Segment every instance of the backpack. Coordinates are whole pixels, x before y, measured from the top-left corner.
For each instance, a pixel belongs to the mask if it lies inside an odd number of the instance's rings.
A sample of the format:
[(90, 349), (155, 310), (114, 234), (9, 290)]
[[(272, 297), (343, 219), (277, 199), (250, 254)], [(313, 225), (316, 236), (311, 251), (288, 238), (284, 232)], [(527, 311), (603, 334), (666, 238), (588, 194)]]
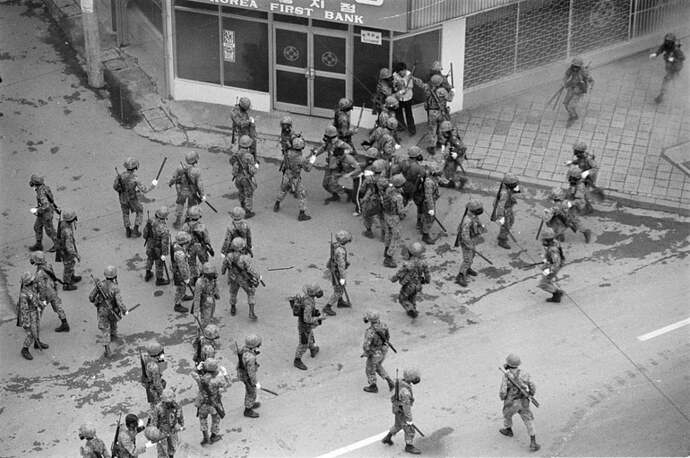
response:
[(293, 316), (298, 317), (302, 317), (304, 310), (304, 304), (302, 298), (298, 295), (292, 296), (288, 298), (289, 303), (292, 310)]

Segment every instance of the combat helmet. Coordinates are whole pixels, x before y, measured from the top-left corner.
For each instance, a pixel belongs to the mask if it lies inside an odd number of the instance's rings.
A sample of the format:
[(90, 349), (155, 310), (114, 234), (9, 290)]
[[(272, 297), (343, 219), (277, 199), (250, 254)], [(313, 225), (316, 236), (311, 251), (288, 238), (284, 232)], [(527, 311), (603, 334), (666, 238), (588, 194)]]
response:
[(242, 220), (245, 216), (245, 210), (241, 207), (237, 206), (232, 209), (230, 213), (233, 220), (237, 221)]
[(197, 163), (199, 159), (199, 155), (197, 151), (188, 151), (185, 155), (185, 162), (190, 165)]
[(238, 104), (242, 110), (246, 111), (250, 109), (251, 105), (251, 102), (249, 98), (245, 97), (241, 97)]
[(350, 232), (345, 230), (341, 230), (337, 232), (335, 236), (336, 240), (337, 241), (342, 244), (348, 243), (352, 240), (352, 236)]
[(204, 336), (208, 339), (215, 340), (215, 339), (219, 338), (219, 331), (218, 327), (214, 324), (208, 324), (204, 329)]
[(338, 132), (335, 126), (331, 125), (328, 125), (325, 130), (324, 135), (325, 137), (330, 138), (334, 138), (338, 136)]
[(240, 237), (234, 237), (231, 243), (231, 250), (239, 252), (243, 251), (246, 247), (246, 242), (244, 238)]
[(297, 150), (302, 150), (306, 147), (305, 141), (300, 137), (296, 137), (292, 142), (292, 149)]
[(403, 371), (403, 380), (404, 380), (409, 383), (419, 383), (420, 379), (420, 373), (418, 369), (412, 368), (408, 368)]
[(165, 219), (169, 216), (169, 211), (167, 207), (166, 206), (162, 206), (157, 209), (156, 210), (154, 214), (155, 217), (161, 219)]
[(91, 424), (82, 424), (79, 428), (78, 433), (81, 439), (85, 439), (89, 440), (94, 438), (96, 436), (96, 432), (95, 427)]
[(238, 143), (240, 148), (248, 148), (252, 146), (253, 142), (252, 138), (248, 135), (242, 135), (240, 138)]
[(353, 108), (352, 101), (348, 98), (344, 97), (338, 100), (338, 109), (344, 111), (350, 110)]
[(391, 183), (394, 187), (399, 188), (400, 188), (405, 184), (406, 180), (403, 174), (395, 174), (391, 179)]
[(381, 68), (379, 72), (379, 80), (388, 79), (390, 79), (392, 75), (391, 74), (390, 70), (387, 68)]
[(414, 241), (416, 242), (411, 243), (408, 248), (408, 252), (413, 256), (418, 257), (422, 255), (424, 253), (425, 249), (423, 245), (419, 242)]
[(257, 348), (261, 345), (262, 341), (261, 337), (255, 334), (251, 334), (245, 337), (245, 344), (249, 349)]
[(513, 353), (510, 353), (506, 358), (506, 364), (510, 367), (517, 368), (521, 363), (520, 357)]
[(117, 269), (115, 266), (109, 265), (104, 270), (103, 274), (106, 279), (112, 279), (117, 277)]
[(291, 117), (287, 116), (285, 116), (281, 119), (280, 124), (282, 126), (291, 126), (293, 125), (293, 121)]
[(128, 170), (133, 170), (138, 168), (140, 164), (139, 165), (139, 161), (135, 158), (133, 157), (129, 157), (124, 161), (123, 166)]

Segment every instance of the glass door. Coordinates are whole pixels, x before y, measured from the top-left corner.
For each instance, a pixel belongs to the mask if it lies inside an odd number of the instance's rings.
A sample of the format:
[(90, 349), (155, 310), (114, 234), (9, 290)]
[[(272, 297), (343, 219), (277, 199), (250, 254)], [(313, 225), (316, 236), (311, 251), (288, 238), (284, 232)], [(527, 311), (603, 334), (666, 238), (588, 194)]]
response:
[(312, 44), (312, 104), (311, 110), (313, 115), (331, 117), (339, 99), (348, 95), (346, 71), (346, 66), (347, 33), (343, 31), (329, 31), (318, 29), (310, 33)]
[(280, 110), (301, 113), (310, 114), (310, 86), (311, 76), (309, 52), (309, 34), (306, 28), (302, 30), (290, 28), (275, 27), (275, 37), (275, 107)]

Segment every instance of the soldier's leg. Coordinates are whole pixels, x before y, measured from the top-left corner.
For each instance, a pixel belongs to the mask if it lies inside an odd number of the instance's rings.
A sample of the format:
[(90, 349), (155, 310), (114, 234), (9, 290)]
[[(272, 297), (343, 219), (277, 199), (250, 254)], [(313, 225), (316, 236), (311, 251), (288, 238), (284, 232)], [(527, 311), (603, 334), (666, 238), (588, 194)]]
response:
[(215, 408), (213, 410), (212, 408), (211, 419), (211, 432), (212, 436), (217, 436), (219, 432), (220, 424), (220, 417), (217, 412)]
[(212, 306), (201, 302), (200, 307), (200, 321), (203, 329), (209, 324), (211, 323), (212, 319), (212, 310), (213, 310)]
[(503, 412), (504, 422), (504, 427), (507, 429), (512, 429), (512, 418), (518, 411), (520, 407), (518, 402), (513, 401), (511, 402), (504, 402)]
[(376, 377), (376, 363), (374, 355), (369, 355), (366, 360), (365, 370), (366, 378), (367, 376), (367, 381), (369, 385), (376, 385), (377, 380)]
[(474, 255), (474, 252), (470, 248), (465, 246), (466, 245), (461, 244), (462, 256), (462, 261), (455, 281), (463, 287), (467, 287), (467, 277), (468, 271), (471, 267)]
[(429, 151), (434, 150), (434, 153), (438, 141), (437, 130), (437, 120), (440, 116), (440, 112), (436, 110), (429, 110), (428, 113), (427, 129), (427, 133), (430, 142)]
[(247, 212), (252, 212), (253, 208), (253, 199), (254, 189), (251, 183), (249, 181), (245, 186), (245, 205), (244, 207)]
[(142, 235), (139, 229), (142, 223), (143, 219), (143, 207), (141, 203), (137, 200), (130, 203), (130, 211), (135, 214), (134, 226), (132, 230), (132, 237), (139, 237)]
[(25, 336), (25, 338), (23, 344), (23, 348), (29, 349), (31, 345), (35, 343), (36, 341), (36, 335), (34, 332), (33, 326), (24, 326)]
[(42, 249), (43, 227), (43, 222), (41, 217), (40, 216), (36, 216), (36, 217), (33, 228), (34, 229), (36, 245), (35, 244), (37, 250)]
[(208, 424), (209, 408), (205, 405), (203, 405), (198, 408), (197, 416), (199, 417), (200, 429), (204, 434), (208, 433)]
[[(125, 203), (121, 203), (120, 205), (124, 228), (127, 229), (125, 230), (130, 229), (130, 219), (129, 215), (130, 211), (129, 209), (129, 205)], [(130, 232), (128, 230), (128, 236)]]
[(118, 321), (110, 315), (109, 314), (110, 332), (110, 341), (114, 341), (119, 339), (118, 334)]
[(543, 290), (550, 293), (554, 293), (559, 290), (557, 289), (553, 283), (551, 276), (547, 275), (542, 275), (538, 284), (538, 287)]
[(300, 180), (297, 186), (296, 193), (296, 197), (298, 201), (298, 211), (306, 213), (308, 208), (307, 207), (306, 200), (307, 194), (306, 190)]
[(568, 89), (566, 90), (566, 94), (564, 97), (563, 102), (562, 102), (566, 110), (569, 115), (569, 118), (573, 118), (577, 116), (577, 114), (573, 112), (571, 106), (572, 100), (574, 96), (575, 95), (573, 90), (572, 89)]
[(252, 409), (256, 400), (257, 396), (257, 392), (256, 387), (249, 382), (245, 382), (245, 398), (244, 403), (245, 409)]
[(290, 189), (289, 182), (287, 178), (283, 177), (282, 180), (283, 180), (279, 186), (279, 190), (276, 196), (276, 202), (282, 202)]
[(405, 425), (405, 421), (402, 413), (395, 413), (394, 425), (390, 428), (389, 433), (389, 435), (393, 436), (397, 434), (403, 427)]
[(409, 446), (413, 445), (415, 434), (415, 430), (412, 426), (405, 423), (403, 426), (405, 441), (407, 446)]
[(398, 296), (398, 300), (401, 305), (405, 311), (409, 314), (409, 313), (412, 309), (412, 305), (409, 297), (407, 288), (404, 286), (402, 286), (399, 292)]
[(180, 228), (184, 220), (184, 216), (185, 204), (188, 198), (187, 195), (181, 192), (178, 192), (176, 202), (176, 209), (175, 213), (176, 217), (173, 223), (173, 228), (178, 229)]
[(231, 315), (235, 315), (236, 311), (237, 297), (239, 289), (239, 284), (234, 281), (229, 281), (229, 305), (231, 309)]
[(308, 337), (307, 332), (298, 329), (299, 341), (295, 354), (295, 360), (301, 359), (301, 358), (309, 347), (309, 341)]
[(74, 267), (76, 263), (76, 259), (72, 258), (64, 259), (63, 257), (63, 281), (65, 285), (72, 285), (73, 281), (74, 271)]
[(400, 255), (400, 244), (401, 238), (399, 221), (389, 227), (390, 233), (390, 243), (388, 249), (388, 255), (395, 261)]
[(54, 297), (49, 299), (49, 302), (53, 310), (61, 321), (66, 320), (66, 315), (63, 308), (62, 307), (62, 302), (60, 297), (56, 294)]
[(423, 236), (423, 240), (428, 243), (430, 240), (431, 242), (430, 236), (434, 221), (434, 217), (428, 214), (428, 211), (425, 207), (423, 213), (421, 216), (421, 231)]
[(518, 412), (524, 423), (527, 429), (529, 436), (535, 436), (534, 419), (533, 413), (529, 407), (525, 408), (524, 406), (520, 408)]
[(57, 234), (53, 225), (53, 211), (48, 211), (41, 216), (43, 229), (48, 237), (55, 243)]
[[(155, 268), (155, 276), (156, 280), (164, 280), (164, 262), (158, 257), (154, 260)], [(147, 262), (147, 270), (150, 270), (151, 268), (148, 261)]]
[(245, 289), (247, 295), (248, 301), (248, 306), (249, 310), (248, 317), (253, 320), (257, 319), (255, 312), (256, 299), (255, 301), (256, 288), (250, 287)]

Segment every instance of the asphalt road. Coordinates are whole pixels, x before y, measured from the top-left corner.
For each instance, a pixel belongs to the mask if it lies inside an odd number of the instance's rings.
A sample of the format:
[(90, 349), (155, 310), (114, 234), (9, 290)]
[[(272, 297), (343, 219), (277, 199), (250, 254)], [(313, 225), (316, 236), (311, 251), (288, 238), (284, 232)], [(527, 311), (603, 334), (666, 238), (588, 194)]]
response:
[[(534, 236), (544, 196), (543, 190), (526, 189), (520, 201), (514, 233), (524, 249), (503, 250), (495, 245), (497, 227), (492, 225), (481, 250), (495, 265), (475, 261), (479, 275), (468, 289), (452, 283), (460, 261), (460, 253), (450, 248), (463, 206), (470, 197), (490, 205), (497, 184), (474, 180), (467, 193), (443, 190), (437, 213), (451, 232), (425, 253), (432, 270), (432, 283), (425, 287), (419, 318), (412, 322), (395, 301), (397, 287), (388, 281), (392, 271), (381, 266), (383, 244), (361, 237), (361, 221), (351, 216), (351, 205), (340, 203), (325, 205), (319, 170), (305, 177), (313, 221), (298, 224), (296, 202), (288, 197), (278, 215), (271, 211), (279, 177), (275, 162), (263, 161), (259, 176), (255, 218), (249, 220), (256, 238), (256, 261), (268, 286), (257, 293), (259, 322), (249, 322), (242, 294), (237, 317), (229, 317), (227, 288), (221, 280), (220, 320), (223, 364), (233, 373), (232, 343), (255, 331), (263, 337), (259, 380), (280, 396), (262, 396), (261, 418), (253, 420), (242, 417), (243, 385), (234, 383), (224, 396), (227, 415), (222, 424), (223, 442), (202, 449), (192, 401), (197, 392), (190, 373), (194, 319), (172, 312), (172, 288), (144, 283), (144, 241), (125, 239), (116, 193), (112, 189), (114, 170), (130, 154), (141, 160), (140, 177), (150, 181), (164, 155), (169, 158), (164, 178), (191, 147), (174, 147), (144, 140), (109, 117), (108, 100), (84, 87), (70, 54), (38, 7), (10, 2), (0, 9), (2, 53), (0, 95), (1, 160), (0, 281), (0, 448), (2, 456), (74, 456), (79, 448), (77, 429), (83, 421), (93, 421), (101, 438), (110, 443), (118, 413), (146, 412), (145, 394), (139, 383), (138, 347), (155, 338), (165, 345), (170, 367), (164, 375), (184, 405), (186, 424), (179, 456), (320, 456), (384, 432), (391, 424), (389, 393), (367, 394), (361, 350), (364, 310), (379, 309), (399, 352), (385, 361), (389, 372), (411, 366), (420, 368), (423, 380), (415, 389), (414, 421), (428, 436), (416, 442), (426, 456), (527, 456), (529, 437), (516, 416), (512, 440), (497, 434), (502, 424), (498, 367), (509, 352), (517, 352), (536, 383), (541, 408), (535, 410), (539, 455), (687, 456), (690, 451), (690, 350), (688, 326), (642, 341), (637, 337), (688, 318), (688, 221), (672, 215), (602, 205), (587, 222), (597, 236), (589, 246), (570, 233), (564, 246), (567, 263), (560, 282), (569, 295), (558, 305), (543, 302), (547, 295), (536, 287), (539, 270), (520, 268), (542, 256)], [(117, 265), (125, 303), (143, 305), (119, 324), (125, 341), (106, 362), (96, 341), (96, 311), (87, 299), (89, 282), (81, 282), (79, 290), (60, 294), (72, 328), (68, 335), (52, 332), (59, 320), (47, 309), (42, 320), (42, 337), (51, 346), (28, 363), (19, 354), (23, 332), (13, 324), (20, 273), (29, 269), (27, 247), (33, 243), (31, 207), (35, 199), (27, 178), (36, 172), (45, 174), (60, 206), (78, 210), (79, 273), (100, 275), (107, 264)], [(307, 373), (291, 367), (298, 334), (286, 298), (311, 281), (328, 287), (324, 269), (330, 233), (343, 228), (353, 233), (349, 290), (355, 304), (315, 331), (321, 351), (315, 359), (305, 357)], [(201, 150), (201, 166), (210, 197), (221, 213), (203, 212), (215, 248), (220, 246), (231, 208), (238, 202), (225, 155)], [(376, 441), (352, 450), (347, 456), (399, 456), (404, 442), (400, 433), (391, 449)], [(147, 210), (174, 203), (173, 191), (163, 186), (147, 195)], [(405, 219), (403, 233), (406, 241), (414, 240), (414, 218)], [(265, 269), (293, 265), (291, 270), (269, 273)], [(269, 155), (270, 143), (259, 154)]]

